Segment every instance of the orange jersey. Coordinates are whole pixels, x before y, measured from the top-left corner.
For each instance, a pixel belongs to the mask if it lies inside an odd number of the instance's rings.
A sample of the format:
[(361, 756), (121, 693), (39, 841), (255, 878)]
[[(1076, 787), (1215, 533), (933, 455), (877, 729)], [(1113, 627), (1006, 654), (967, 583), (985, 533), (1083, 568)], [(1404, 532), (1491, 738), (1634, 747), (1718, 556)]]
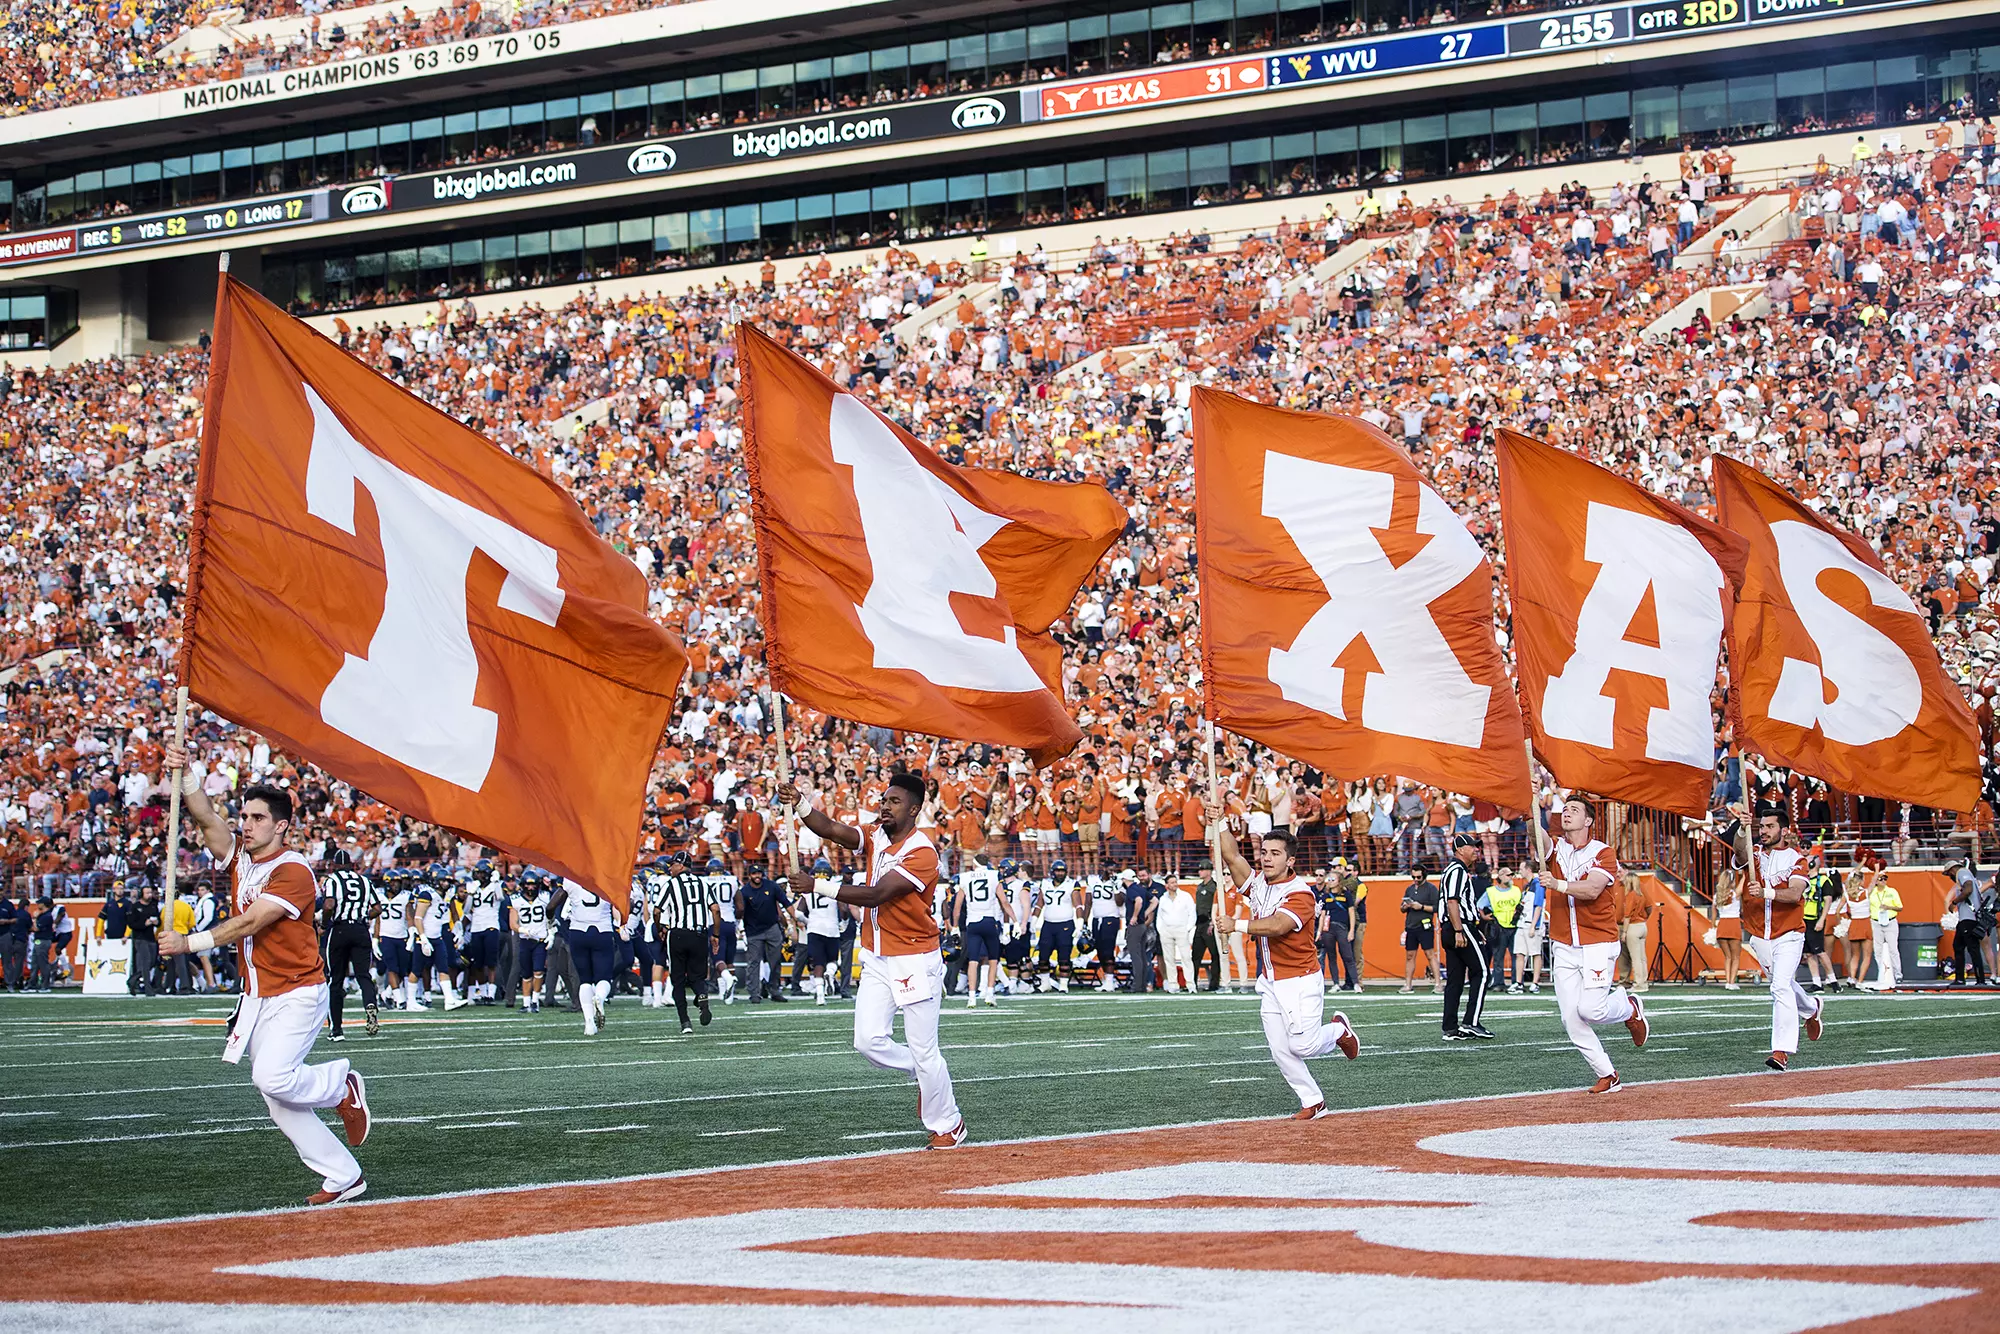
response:
[(1260, 871), (1242, 887), (1254, 918), (1279, 916), (1290, 919), (1294, 927), (1285, 935), (1253, 937), (1257, 945), (1259, 974), (1280, 980), (1320, 974), (1321, 966), (1316, 941), (1317, 899), (1309, 885), (1297, 876), (1274, 885), (1268, 882)]
[(939, 873), (939, 860), (936, 847), (928, 835), (917, 829), (893, 841), (878, 825), (867, 830), (871, 855), (871, 883), (906, 887), (909, 891), (864, 912), (860, 938), (862, 946), (879, 955), (890, 956), (930, 953), (941, 948), (936, 923), (930, 912)]
[(231, 871), (235, 912), (240, 913), (267, 894), (282, 902), (286, 914), (254, 935), (244, 937), (239, 944), (240, 967), (248, 996), (272, 997), (325, 981), (313, 917), (317, 895), (316, 879), (308, 861), (296, 851), (287, 850), (258, 862), (239, 848), (235, 851)]
[(1547, 898), (1547, 936), (1552, 942), (1577, 946), (1618, 941), (1618, 883), (1621, 871), (1609, 846), (1595, 840), (1578, 849), (1560, 837), (1553, 845), (1546, 867), (1551, 876), (1565, 881), (1582, 879), (1593, 869), (1604, 871), (1610, 878), (1610, 886), (1596, 898), (1584, 902), (1550, 888)]
[[(1803, 901), (1782, 903), (1752, 891), (1743, 898), (1742, 921), (1747, 933), (1774, 940), (1790, 932), (1803, 931)], [(1795, 849), (1781, 849), (1754, 852), (1756, 880), (1773, 891), (1784, 887), (1793, 875), (1804, 876), (1807, 872), (1805, 857)]]

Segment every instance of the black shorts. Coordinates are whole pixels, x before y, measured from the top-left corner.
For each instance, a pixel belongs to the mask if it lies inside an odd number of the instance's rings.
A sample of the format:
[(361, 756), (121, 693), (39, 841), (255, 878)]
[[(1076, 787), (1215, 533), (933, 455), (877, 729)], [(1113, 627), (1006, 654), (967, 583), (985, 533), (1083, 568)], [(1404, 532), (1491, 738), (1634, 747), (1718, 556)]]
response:
[(410, 949), (406, 938), (383, 937), (379, 942), (381, 971), (385, 974), (393, 974), (400, 977), (409, 975), (411, 971)]
[(807, 961), (812, 968), (818, 969), (837, 962), (841, 946), (841, 938), (837, 936), (808, 933), (806, 939)]
[(1013, 966), (1025, 966), (1029, 961), (1031, 950), (1031, 942), (1026, 932), (1022, 931), (1002, 942), (999, 956), (1003, 962)]
[(968, 920), (964, 930), (964, 942), (966, 957), (969, 962), (980, 962), (994, 960), (1001, 958), (1000, 924), (997, 919)]
[(1823, 925), (1808, 925), (1804, 931), (1804, 953), (1809, 956), (1825, 953), (1826, 947)]
[(1428, 950), (1435, 946), (1435, 932), (1430, 929), (1406, 929), (1403, 934), (1404, 947), (1407, 951)]
[(567, 934), (567, 941), (579, 982), (589, 984), (612, 981), (616, 944), (614, 934), (598, 928), (570, 929)]
[(546, 971), (547, 957), (547, 945), (545, 941), (534, 940), (523, 937), (517, 941), (517, 957), (519, 974), (524, 977), (539, 975)]
[(1038, 953), (1043, 963), (1054, 962), (1065, 965), (1069, 963), (1074, 947), (1076, 925), (1073, 920), (1061, 922), (1045, 922), (1041, 925), (1038, 943)]
[(654, 942), (635, 936), (630, 941), (634, 961), (642, 968), (651, 968), (657, 966), (659, 959), (658, 949)]

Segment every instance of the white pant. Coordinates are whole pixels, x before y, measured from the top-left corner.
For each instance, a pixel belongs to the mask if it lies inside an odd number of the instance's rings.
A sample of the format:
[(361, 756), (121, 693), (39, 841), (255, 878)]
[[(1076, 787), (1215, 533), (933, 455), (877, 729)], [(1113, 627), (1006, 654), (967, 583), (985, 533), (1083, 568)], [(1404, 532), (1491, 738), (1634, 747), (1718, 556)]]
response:
[(1255, 985), (1261, 998), (1260, 1015), (1270, 1051), (1283, 1077), (1299, 1099), (1302, 1108), (1324, 1102), (1322, 1091), (1304, 1061), (1336, 1052), (1339, 1039), (1351, 1030), (1339, 1015), (1332, 1023), (1323, 1023), (1325, 984), (1323, 976), (1316, 972), (1304, 976), (1280, 980), (1259, 976)]
[(1822, 1001), (1803, 990), (1796, 979), (1804, 948), (1803, 931), (1786, 933), (1774, 939), (1753, 935), (1746, 940), (1751, 952), (1768, 977), (1772, 1004), (1771, 1051), (1790, 1054), (1798, 1051), (1800, 1015), (1818, 1015)]
[(1578, 946), (1559, 941), (1552, 944), (1552, 979), (1561, 1016), (1568, 1036), (1598, 1078), (1611, 1074), (1615, 1069), (1593, 1028), (1598, 1025), (1624, 1022), (1636, 1013), (1636, 1003), (1623, 988), (1615, 985), (1615, 967), (1621, 945), (1616, 940)]
[(361, 1177), (361, 1168), (346, 1144), (317, 1114), (317, 1110), (335, 1107), (345, 1095), (349, 1062), (343, 1059), (316, 1066), (304, 1064), (329, 1014), (329, 990), (323, 983), (261, 1000), (246, 1049), (250, 1058), (253, 1083), (262, 1094), (273, 1121), (291, 1141), (303, 1164), (322, 1176), (324, 1190), (342, 1191)]
[[(877, 1067), (912, 1074), (919, 1085), (921, 1122), (931, 1131), (944, 1134), (958, 1127), (961, 1117), (937, 1036), (945, 966), (939, 951), (916, 955), (883, 956), (861, 949), (861, 974), (857, 992), (854, 1025), (854, 1047)], [(907, 1046), (893, 1040), (894, 1021), (900, 1009)]]
[(1876, 981), (1894, 984), (1901, 982), (1899, 943), (1900, 923), (1895, 919), (1872, 922), (1874, 957), (1878, 968)]
[(1193, 932), (1191, 928), (1185, 931), (1160, 931), (1160, 967), (1165, 989), (1170, 992), (1182, 990), (1176, 979), (1176, 968), (1187, 975), (1187, 990), (1197, 990), (1192, 960)]

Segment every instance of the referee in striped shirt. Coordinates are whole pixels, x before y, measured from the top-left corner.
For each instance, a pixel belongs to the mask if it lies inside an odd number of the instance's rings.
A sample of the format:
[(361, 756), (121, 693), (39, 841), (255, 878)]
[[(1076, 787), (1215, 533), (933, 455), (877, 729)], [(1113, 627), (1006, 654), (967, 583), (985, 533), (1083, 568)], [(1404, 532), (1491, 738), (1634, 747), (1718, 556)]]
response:
[(710, 956), (710, 940), (714, 930), (716, 897), (707, 879), (693, 868), (688, 851), (681, 850), (664, 859), (667, 871), (659, 900), (660, 923), (665, 927), (667, 956), (672, 985), (672, 994), (683, 1034), (692, 1034), (687, 995), (692, 988), (703, 1027), (711, 1024), (712, 1016), (707, 990)]
[[(1461, 832), (1453, 838), (1453, 853), (1439, 880), (1443, 916), (1441, 950), (1445, 964), (1443, 1039), (1449, 1041), (1495, 1038), (1480, 1022), (1488, 981), (1488, 970), (1477, 918), (1477, 893), (1471, 869), (1479, 857), (1480, 839), (1475, 833)], [(1459, 1002), (1462, 991), (1466, 998), (1461, 1021)]]
[(343, 1018), (345, 980), (351, 968), (358, 981), (364, 1002), (366, 1030), (371, 1038), (379, 1033), (376, 984), (372, 969), (373, 952), (369, 922), (381, 912), (382, 896), (364, 873), (353, 867), (347, 851), (336, 848), (318, 879), (322, 912), (322, 946), (331, 1002), (331, 1042), (344, 1041)]

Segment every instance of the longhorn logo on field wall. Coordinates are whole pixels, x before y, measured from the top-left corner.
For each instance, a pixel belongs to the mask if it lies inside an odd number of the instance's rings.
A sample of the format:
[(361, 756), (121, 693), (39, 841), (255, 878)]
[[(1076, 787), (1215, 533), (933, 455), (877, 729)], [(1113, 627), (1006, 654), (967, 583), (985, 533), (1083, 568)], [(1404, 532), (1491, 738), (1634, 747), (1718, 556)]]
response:
[(358, 186), (346, 191), (341, 200), (341, 211), (347, 215), (361, 215), (385, 210), (389, 205), (389, 193), (386, 181)]
[(1002, 124), (1006, 118), (1006, 109), (1004, 103), (989, 97), (976, 97), (960, 103), (952, 112), (952, 120), (955, 127), (962, 130), (988, 128)]
[(677, 154), (671, 146), (664, 144), (646, 144), (634, 149), (628, 156), (626, 165), (629, 173), (635, 175), (661, 174), (673, 170), (677, 164)]

